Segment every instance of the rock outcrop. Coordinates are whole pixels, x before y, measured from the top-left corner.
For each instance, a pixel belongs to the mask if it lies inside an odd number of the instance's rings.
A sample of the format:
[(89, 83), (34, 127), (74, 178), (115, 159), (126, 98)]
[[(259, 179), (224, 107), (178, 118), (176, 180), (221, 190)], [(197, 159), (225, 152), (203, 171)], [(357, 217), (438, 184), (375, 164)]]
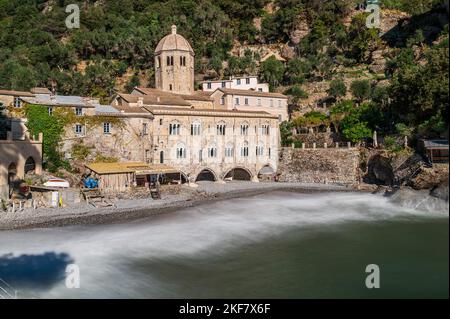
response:
[(377, 154), (369, 159), (367, 166), (368, 170), (366, 175), (363, 180), (367, 183), (381, 185), (386, 185), (390, 186), (394, 185), (395, 178), (393, 168), (390, 159), (380, 154)]
[(445, 164), (436, 164), (432, 167), (421, 167), (417, 175), (410, 179), (406, 184), (417, 190), (428, 189), (433, 189), (441, 187), (445, 188), (445, 184), (447, 187), (447, 192), (448, 190), (449, 166)]

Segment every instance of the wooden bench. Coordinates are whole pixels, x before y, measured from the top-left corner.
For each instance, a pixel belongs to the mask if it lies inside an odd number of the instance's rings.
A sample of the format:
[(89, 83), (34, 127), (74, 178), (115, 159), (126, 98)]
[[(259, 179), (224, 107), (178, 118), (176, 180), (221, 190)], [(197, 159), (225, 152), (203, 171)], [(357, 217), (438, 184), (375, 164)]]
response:
[(88, 205), (91, 205), (97, 208), (98, 207), (102, 207), (115, 206), (115, 204), (109, 199), (104, 196), (104, 195), (98, 188), (94, 189), (82, 188), (81, 190), (82, 194)]

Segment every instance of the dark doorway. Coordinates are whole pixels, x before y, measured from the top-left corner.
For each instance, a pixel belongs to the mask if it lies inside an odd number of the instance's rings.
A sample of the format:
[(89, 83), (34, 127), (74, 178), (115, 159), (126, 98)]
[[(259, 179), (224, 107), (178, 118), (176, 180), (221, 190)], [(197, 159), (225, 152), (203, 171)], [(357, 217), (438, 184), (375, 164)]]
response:
[(228, 172), (226, 176), (225, 175), (225, 179), (238, 180), (250, 181), (251, 180), (251, 176), (249, 172), (247, 170), (240, 168), (235, 168)]
[(36, 164), (33, 158), (31, 157), (30, 157), (26, 160), (25, 164), (24, 169), (25, 174), (35, 174)]
[(208, 169), (203, 169), (198, 175), (196, 179), (196, 183), (198, 181), (216, 181), (216, 179), (214, 173)]
[(15, 163), (11, 163), (8, 167), (8, 176), (9, 194), (10, 199), (15, 187), (15, 185), (13, 184), (17, 183), (18, 180), (17, 175), (17, 167)]

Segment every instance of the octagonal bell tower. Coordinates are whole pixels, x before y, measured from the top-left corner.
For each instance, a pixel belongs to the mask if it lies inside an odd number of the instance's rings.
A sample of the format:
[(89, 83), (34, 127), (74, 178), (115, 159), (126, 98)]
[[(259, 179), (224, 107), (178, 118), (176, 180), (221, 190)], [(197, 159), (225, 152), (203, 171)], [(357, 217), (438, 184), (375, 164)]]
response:
[(160, 40), (155, 50), (155, 84), (156, 88), (165, 91), (180, 94), (192, 94), (194, 91), (194, 52), (188, 41), (182, 36), (177, 33), (177, 27), (172, 24), (171, 33)]

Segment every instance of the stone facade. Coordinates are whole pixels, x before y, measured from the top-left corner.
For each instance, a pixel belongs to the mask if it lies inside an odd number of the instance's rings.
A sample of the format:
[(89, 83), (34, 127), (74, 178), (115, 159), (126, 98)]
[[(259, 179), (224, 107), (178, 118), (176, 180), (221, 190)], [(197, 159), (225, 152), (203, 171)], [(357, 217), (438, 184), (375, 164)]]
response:
[(42, 134), (39, 135), (38, 139), (34, 140), (27, 133), (23, 140), (14, 140), (12, 132), (8, 132), (8, 136), (6, 140), (0, 140), (0, 198), (4, 199), (8, 198), (9, 188), (9, 183), (15, 180), (24, 178), (26, 171), (32, 171), (36, 174), (41, 174), (42, 168)]
[(224, 108), (230, 110), (235, 109), (245, 111), (260, 111), (269, 113), (277, 117), (280, 122), (288, 120), (288, 98), (284, 94), (265, 92), (259, 92), (248, 90), (224, 89), (219, 89), (210, 95), (214, 100), (215, 108)]
[(24, 97), (34, 97), (34, 94), (33, 94), (29, 92), (16, 91), (6, 90), (1, 90), (0, 88), (0, 105), (2, 105), (6, 107), (21, 107), (22, 103), (21, 98)]
[(83, 129), (81, 133), (77, 133), (73, 125), (66, 127), (62, 146), (62, 150), (67, 158), (73, 158), (73, 147), (81, 143), (85, 146), (92, 149), (91, 154), (86, 160), (94, 160), (97, 153), (105, 157), (114, 158), (120, 161), (138, 161), (147, 162), (151, 161), (152, 143), (150, 132), (153, 119), (149, 116), (139, 116), (135, 115), (132, 117), (120, 116), (116, 116), (113, 123), (106, 117), (103, 121), (92, 127), (88, 126)]
[(316, 143), (317, 148), (318, 147), (322, 147), (326, 144), (329, 146), (333, 146), (333, 144), (337, 141), (339, 141), (339, 137), (336, 133), (330, 132), (314, 132), (312, 133), (306, 133), (294, 134), (294, 138), (299, 141), (306, 144), (308, 147), (312, 147), (313, 143)]
[(155, 80), (156, 88), (164, 91), (182, 94), (190, 94), (194, 92), (194, 52), (188, 41), (183, 37), (177, 33), (176, 26), (172, 26), (172, 33), (161, 39), (156, 48), (155, 53)]
[(176, 32), (176, 27), (172, 27), (172, 33), (162, 39), (155, 50), (155, 60), (156, 88), (136, 88), (129, 94), (117, 94), (110, 105), (100, 105), (98, 101), (80, 97), (68, 97), (46, 94), (39, 94), (34, 97), (22, 99), (27, 103), (40, 104), (50, 108), (62, 106), (71, 108), (77, 117), (65, 129), (62, 150), (68, 158), (72, 158), (74, 146), (83, 145), (92, 148), (91, 155), (81, 160), (87, 162), (93, 159), (96, 153), (106, 157), (113, 157), (122, 162), (142, 162), (168, 165), (182, 172), (185, 180), (196, 181), (208, 175), (211, 180), (220, 181), (227, 178), (257, 180), (259, 173), (264, 173), (265, 177), (270, 176), (269, 172), (276, 172), (278, 165), (279, 139), (279, 116), (268, 110), (287, 113), (286, 96), (280, 94), (247, 90), (238, 90), (242, 94), (242, 103), (248, 97), (256, 103), (258, 97), (264, 97), (264, 106), (256, 107), (245, 105), (241, 108), (216, 104), (218, 96), (212, 96), (210, 92), (194, 91), (194, 53), (188, 41)]
[(285, 182), (316, 183), (342, 184), (349, 185), (359, 183), (360, 179), (359, 172), (359, 163), (360, 153), (358, 148), (319, 148), (315, 149), (287, 148), (283, 148), (280, 153), (279, 168), (278, 167), (279, 180)]
[[(278, 155), (279, 133), (277, 119), (269, 116), (264, 117), (260, 115), (252, 116), (245, 114), (239, 116), (226, 113), (212, 113), (192, 111), (183, 115), (179, 114), (166, 114), (162, 112), (154, 111), (155, 118), (153, 128), (153, 136), (154, 154), (153, 163), (162, 163), (178, 168), (194, 182), (202, 170), (211, 171), (216, 180), (223, 180), (232, 169), (238, 168), (246, 170), (249, 174), (249, 178), (256, 181), (261, 169), (268, 166), (275, 172), (278, 165)], [(180, 124), (179, 134), (170, 134), (170, 125)], [(220, 129), (224, 127), (224, 136)]]

